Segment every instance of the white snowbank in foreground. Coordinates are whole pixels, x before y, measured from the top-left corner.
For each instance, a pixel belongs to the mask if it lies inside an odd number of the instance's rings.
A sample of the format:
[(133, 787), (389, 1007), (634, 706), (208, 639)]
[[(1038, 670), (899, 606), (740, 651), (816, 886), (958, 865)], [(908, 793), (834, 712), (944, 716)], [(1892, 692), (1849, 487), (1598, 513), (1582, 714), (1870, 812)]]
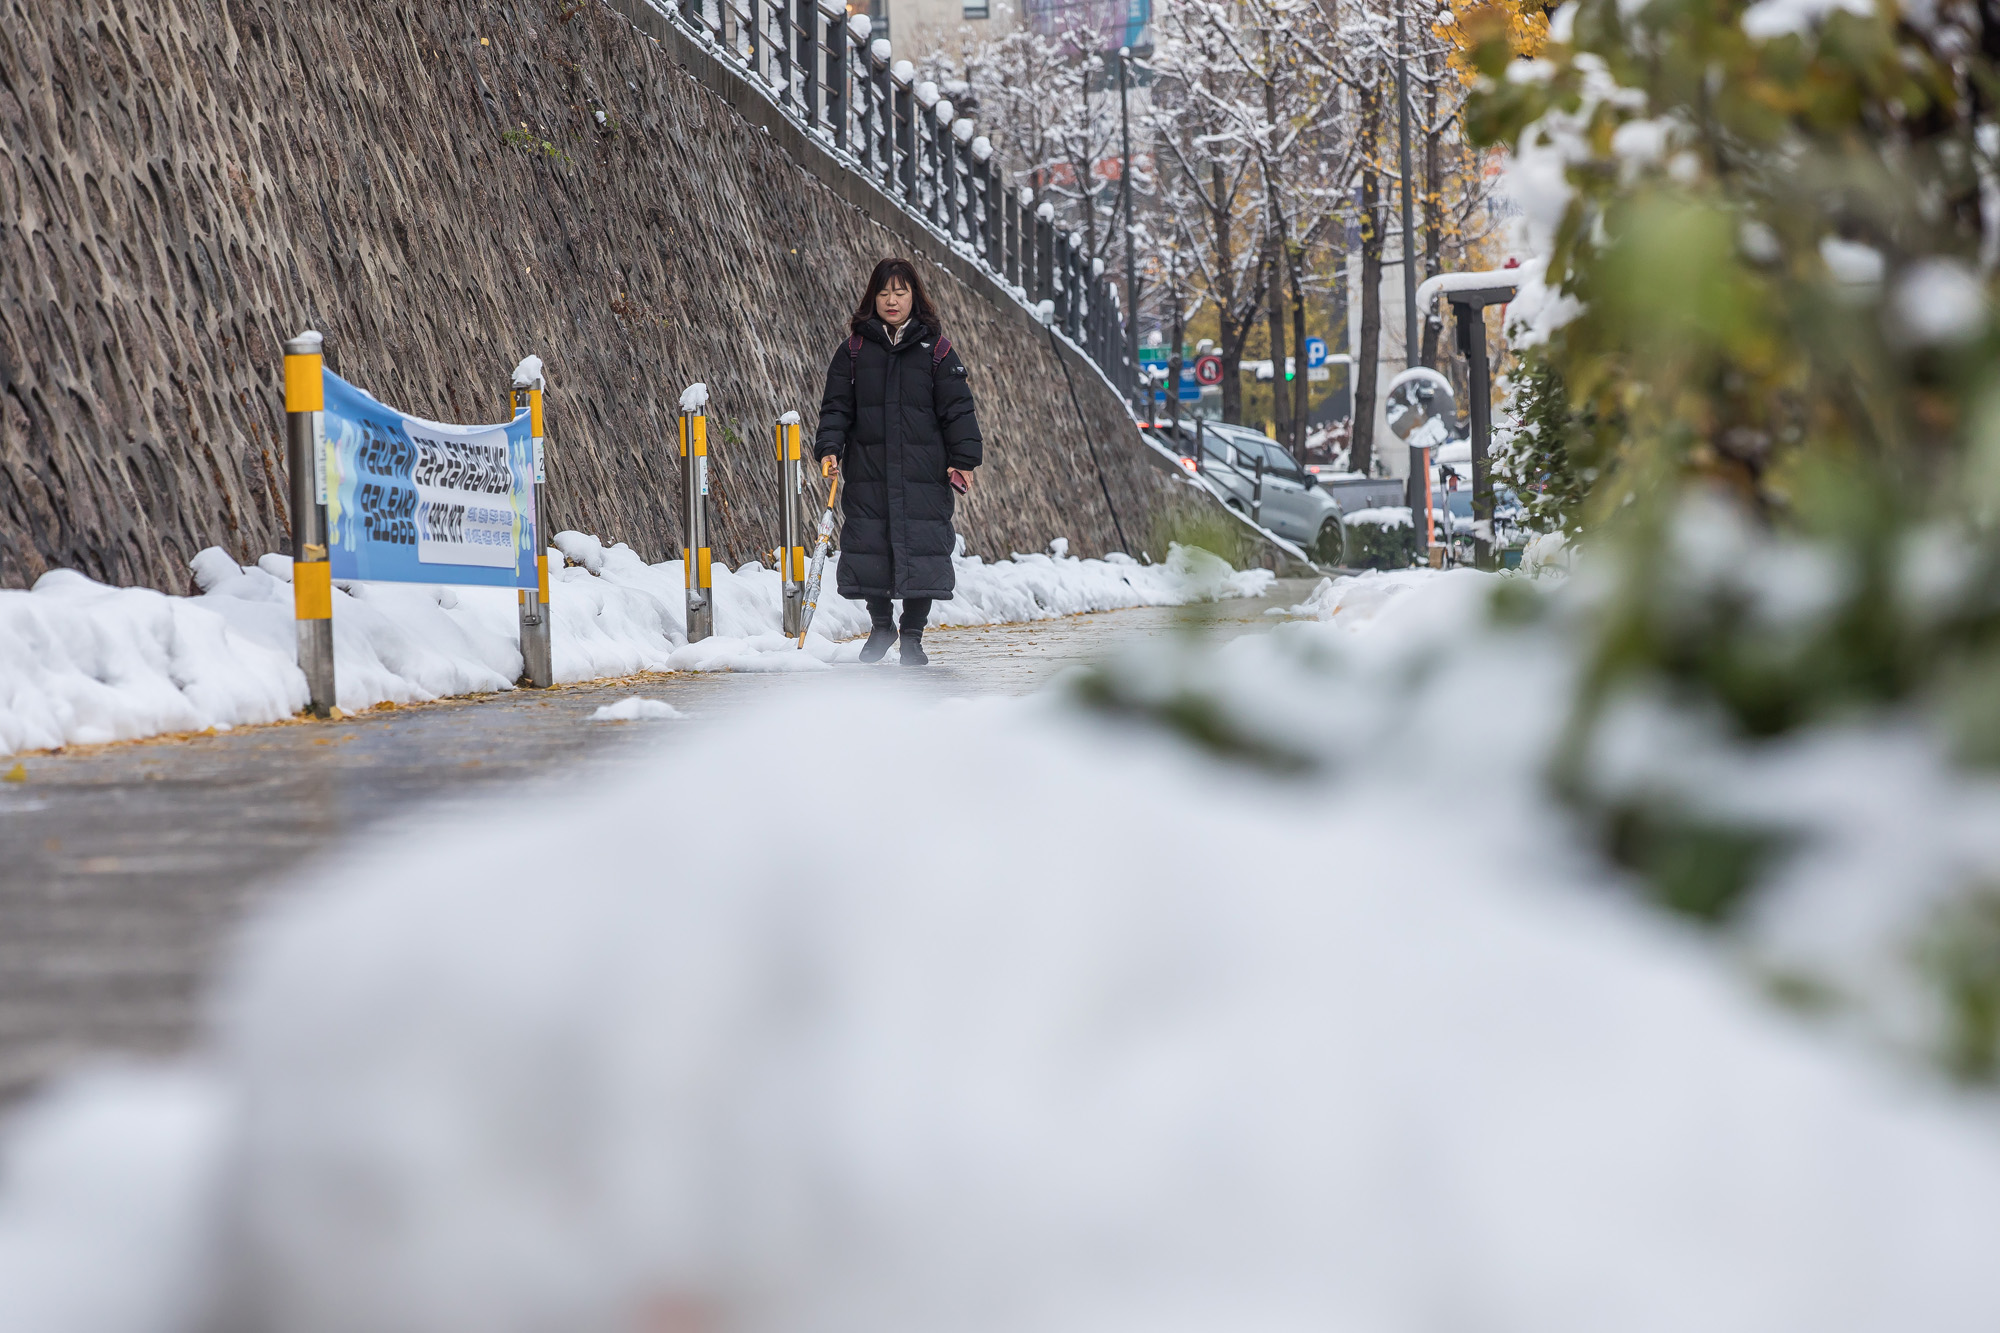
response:
[(615, 703), (601, 706), (592, 713), (589, 720), (603, 721), (668, 720), (685, 718), (687, 714), (665, 701), (632, 696)]
[[(209, 547), (190, 563), (202, 595), (191, 598), (102, 586), (68, 570), (49, 573), (30, 592), (0, 591), (0, 753), (279, 720), (305, 706), (308, 693), (298, 668), (289, 558), (270, 554), (248, 567)], [(550, 564), (565, 554), (579, 566), (551, 570), (552, 653), (555, 678), (562, 683), (649, 671), (816, 671), (859, 650), (835, 641), (866, 632), (866, 610), (828, 593), (803, 648), (782, 634), (781, 575), (756, 563), (713, 567), (716, 636), (691, 645), (686, 641), (683, 563), (648, 565), (627, 547), (565, 531)], [(511, 688), (521, 673), (516, 593), (509, 589), (355, 583), (334, 589), (337, 703), (351, 713), (385, 700), (401, 703)], [(1175, 547), (1164, 564), (1142, 565), (1119, 554), (1101, 560), (1030, 554), (992, 563), (960, 555), (957, 596), (933, 609), (933, 625), (998, 623), (1141, 605), (1170, 605), (1260, 594), (1273, 577), (1267, 570), (1237, 571), (1203, 550)], [(825, 575), (830, 589), (837, 574), (837, 557)]]
[[(2000, 1324), (1991, 1248), (2000, 1231), (2000, 1138), (1980, 1104), (1775, 1009), (1720, 950), (1616, 889), (1533, 774), (1575, 684), (1549, 633), (1478, 628), (1489, 575), (1353, 580), (1332, 623), (1296, 622), (1204, 654), (1164, 640), (1111, 674), (1127, 709), (1106, 714), (1047, 697), (928, 707), (889, 693), (788, 700), (535, 798), (540, 837), (522, 841), (515, 809), (438, 816), (314, 872), (248, 939), (194, 1096), (103, 1084), (59, 1094), (20, 1132), (0, 1221), (1, 1326), (50, 1333), (179, 1333), (221, 1292), (243, 1303), (207, 1323), (290, 1332), (622, 1331), (653, 1326), (768, 1331), (1484, 1330), (1547, 1333), (1983, 1333)], [(838, 784), (882, 808), (947, 811), (897, 826), (893, 847), (825, 820), (774, 821), (774, 771), (838, 714)], [(1215, 706), (1195, 717), (1310, 758), (1305, 776), (1235, 765), (1132, 716), (1195, 692)], [(1430, 702), (1499, 683), (1508, 706), (1446, 712)], [(119, 1323), (87, 1306), (122, 1286)], [(473, 873), (503, 847), (508, 874)]]

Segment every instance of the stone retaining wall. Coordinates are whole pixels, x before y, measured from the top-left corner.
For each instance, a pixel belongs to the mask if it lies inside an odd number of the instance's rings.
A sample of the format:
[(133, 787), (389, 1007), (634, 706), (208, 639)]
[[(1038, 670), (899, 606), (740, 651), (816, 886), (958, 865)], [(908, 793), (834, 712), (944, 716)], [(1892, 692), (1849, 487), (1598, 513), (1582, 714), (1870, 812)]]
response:
[[(63, 565), (111, 582), (185, 590), (193, 552), (217, 543), (241, 560), (288, 547), (282, 440), (281, 340), (309, 325), (327, 334), (329, 366), (389, 402), (417, 414), (455, 421), (504, 420), (508, 371), (528, 351), (548, 361), (552, 460), (548, 518), (666, 558), (680, 546), (672, 421), (682, 386), (709, 383), (717, 558), (764, 559), (778, 528), (770, 421), (796, 407), (813, 423), (820, 382), (869, 265), (894, 251), (928, 262), (934, 295), (979, 393), (989, 461), (959, 523), (974, 551), (997, 556), (1066, 535), (1079, 553), (1118, 545), (1050, 337), (1025, 311), (739, 85), (734, 87), (639, 0), (305, 4), (258, 0), (0, 0), (0, 586), (22, 586)], [(1088, 364), (1072, 360), (1073, 383), (1131, 544), (1143, 548), (1166, 487), (1113, 392)]]

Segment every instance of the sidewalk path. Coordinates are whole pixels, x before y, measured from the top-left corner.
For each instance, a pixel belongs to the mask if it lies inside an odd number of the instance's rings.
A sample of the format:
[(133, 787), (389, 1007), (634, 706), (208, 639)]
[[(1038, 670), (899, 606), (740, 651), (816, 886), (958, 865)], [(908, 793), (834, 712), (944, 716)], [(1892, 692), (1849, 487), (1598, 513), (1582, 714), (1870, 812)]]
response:
[(385, 818), (492, 797), (496, 785), (542, 776), (643, 743), (671, 742), (675, 724), (595, 724), (585, 721), (598, 706), (638, 694), (699, 714), (752, 705), (769, 690), (799, 690), (849, 672), (884, 671), (935, 697), (1031, 692), (1069, 667), (1155, 637), (1188, 630), (1225, 638), (1273, 624), (1263, 611), (1301, 601), (1312, 580), (1274, 584), (1269, 597), (1188, 608), (1125, 610), (1034, 623), (930, 631), (933, 667), (914, 672), (889, 664), (798, 675), (662, 674), (375, 711), (340, 721), (288, 724), (24, 756), (27, 781), (0, 783), (0, 1104), (16, 1099), (48, 1074), (94, 1054), (172, 1052), (190, 1036), (212, 966), (244, 911), (268, 881), (309, 854), (347, 844)]

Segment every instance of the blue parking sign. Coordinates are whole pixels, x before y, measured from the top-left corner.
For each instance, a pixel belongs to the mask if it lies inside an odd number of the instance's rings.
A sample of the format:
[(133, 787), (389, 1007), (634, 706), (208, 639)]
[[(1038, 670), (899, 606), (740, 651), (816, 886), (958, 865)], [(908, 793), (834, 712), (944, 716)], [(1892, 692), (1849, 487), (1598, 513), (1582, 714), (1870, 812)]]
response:
[(1328, 348), (1324, 339), (1317, 337), (1311, 337), (1306, 340), (1305, 347), (1308, 368), (1317, 368), (1325, 365), (1328, 357)]

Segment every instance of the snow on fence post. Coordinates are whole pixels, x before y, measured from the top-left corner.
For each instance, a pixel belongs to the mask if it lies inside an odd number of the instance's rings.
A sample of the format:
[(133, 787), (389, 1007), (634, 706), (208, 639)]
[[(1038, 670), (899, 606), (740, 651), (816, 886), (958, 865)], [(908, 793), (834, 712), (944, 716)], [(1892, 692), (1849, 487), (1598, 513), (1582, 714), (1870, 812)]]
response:
[(1065, 331), (1072, 340), (1081, 344), (1083, 337), (1082, 325), (1088, 264), (1085, 258), (1081, 233), (1072, 231), (1069, 235), (1066, 260), (1067, 264), (1065, 283), (1068, 291), (1068, 303), (1065, 322)]
[(547, 688), (553, 685), (550, 599), (546, 542), (540, 539), (544, 520), (542, 496), (546, 473), (544, 422), (544, 378), (539, 357), (526, 357), (514, 372), (509, 394), (510, 418), (525, 408), (529, 412), (533, 470), (531, 490), (538, 542), (535, 556), (537, 587), (517, 589), (519, 616), (519, 640), (523, 663), (523, 677), (533, 688)]
[(800, 632), (802, 598), (805, 575), (805, 556), (799, 519), (799, 506), (804, 484), (800, 415), (792, 410), (780, 418), (775, 427), (776, 450), (781, 472), (780, 492), (781, 538), (778, 561), (781, 573), (783, 631), (787, 637), (796, 637)]
[(956, 237), (957, 221), (957, 167), (954, 130), (955, 106), (949, 99), (940, 99), (933, 107), (932, 134), (933, 138), (936, 199), (935, 220), (949, 240)]
[(826, 27), (826, 56), (825, 67), (827, 118), (832, 128), (836, 150), (845, 152), (849, 146), (850, 87), (848, 45), (849, 30), (844, 6), (836, 2), (834, 10), (822, 12)]
[(1006, 279), (1009, 286), (1018, 289), (1024, 289), (1022, 257), (1022, 235), (1024, 215), (1032, 201), (1032, 191), (1024, 186), (1017, 190), (1003, 189), (1004, 200), (1003, 223), (1005, 234), (1003, 241), (1003, 255)]
[(294, 600), (298, 665), (307, 677), (312, 713), (327, 718), (336, 702), (331, 613), (331, 585), (326, 516), (326, 477), (323, 415), (325, 406), (323, 335), (310, 329), (283, 343), (287, 422), (287, 462), (290, 485)]
[(905, 206), (914, 208), (917, 200), (916, 113), (912, 83), (914, 79), (914, 67), (908, 60), (896, 61), (888, 73), (893, 84), (893, 114), (895, 134), (896, 174)]
[(791, 33), (793, 22), (791, 15), (792, 0), (771, 0), (771, 14), (777, 30), (774, 43), (779, 60), (779, 76), (778, 99), (781, 106), (788, 108), (794, 105), (794, 43)]
[(975, 171), (980, 201), (980, 247), (988, 268), (998, 277), (1003, 274), (1002, 232), (999, 212), (1000, 190), (991, 162), (993, 152), (990, 140), (981, 134), (972, 140), (970, 148), (975, 164)]
[(1074, 283), (1074, 249), (1071, 235), (1057, 231), (1053, 237), (1054, 268), (1052, 297), (1054, 301), (1058, 325), (1065, 334), (1073, 337)]
[(1035, 281), (1032, 295), (1037, 304), (1047, 302), (1053, 305), (1054, 263), (1054, 211), (1052, 203), (1044, 201), (1036, 207), (1034, 229)]
[(686, 636), (689, 644), (705, 639), (713, 633), (711, 554), (708, 543), (707, 500), (709, 490), (705, 407), (707, 399), (706, 384), (694, 383), (685, 390), (680, 401), (680, 447), (684, 501), (684, 575), (686, 594)]
[(868, 49), (871, 66), (868, 133), (877, 165), (874, 169), (886, 193), (893, 179), (894, 149), (894, 111), (890, 74), (893, 48), (887, 39), (878, 38), (871, 41)]
[(974, 123), (969, 117), (958, 117), (951, 125), (951, 151), (953, 155), (953, 198), (957, 216), (957, 227), (962, 229), (968, 245), (983, 257), (984, 247), (980, 240), (974, 164), (970, 146), (973, 136)]
[(795, 19), (797, 32), (797, 60), (802, 76), (801, 102), (800, 111), (809, 136), (818, 125), (820, 77), (819, 51), (820, 45), (819, 31), (820, 19), (818, 0), (798, 0)]

